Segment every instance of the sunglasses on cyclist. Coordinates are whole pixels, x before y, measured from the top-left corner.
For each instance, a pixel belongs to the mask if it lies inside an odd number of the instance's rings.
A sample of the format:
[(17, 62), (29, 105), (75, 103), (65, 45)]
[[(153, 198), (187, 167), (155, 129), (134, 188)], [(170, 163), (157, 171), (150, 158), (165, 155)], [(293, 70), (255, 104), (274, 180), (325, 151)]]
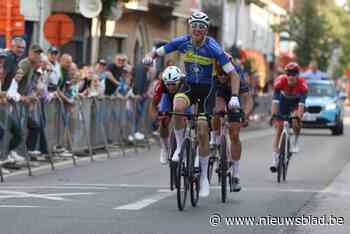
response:
[(178, 84), (175, 82), (173, 83), (167, 83), (164, 85), (169, 86), (176, 86)]
[(193, 22), (192, 24), (191, 22), (191, 28), (194, 29), (198, 29), (202, 30), (207, 29), (207, 25), (206, 25), (202, 23), (197, 22)]
[(288, 71), (286, 72), (287, 76), (293, 77), (297, 77), (299, 74), (299, 72), (295, 71)]

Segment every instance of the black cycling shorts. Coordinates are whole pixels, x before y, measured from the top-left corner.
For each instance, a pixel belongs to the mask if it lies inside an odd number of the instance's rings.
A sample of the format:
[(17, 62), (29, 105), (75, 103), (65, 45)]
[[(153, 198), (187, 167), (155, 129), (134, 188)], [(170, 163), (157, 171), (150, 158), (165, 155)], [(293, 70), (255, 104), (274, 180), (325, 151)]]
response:
[(192, 105), (198, 103), (198, 112), (196, 113), (204, 113), (209, 115), (213, 113), (213, 111), (215, 104), (215, 88), (210, 86), (211, 85), (197, 84), (188, 84), (186, 89), (176, 94), (175, 97), (182, 97), (186, 99), (189, 103), (187, 104)]
[[(223, 83), (222, 83), (218, 81), (217, 84), (216, 92), (216, 96), (219, 97), (223, 98), (225, 101), (226, 105), (228, 105), (232, 95), (230, 86), (227, 82)], [(228, 117), (228, 121), (231, 122), (240, 122), (242, 121), (243, 113), (242, 111), (232, 111)], [(246, 82), (241, 80), (240, 85), (239, 93), (241, 96), (241, 94), (249, 92), (249, 88), (247, 83)]]

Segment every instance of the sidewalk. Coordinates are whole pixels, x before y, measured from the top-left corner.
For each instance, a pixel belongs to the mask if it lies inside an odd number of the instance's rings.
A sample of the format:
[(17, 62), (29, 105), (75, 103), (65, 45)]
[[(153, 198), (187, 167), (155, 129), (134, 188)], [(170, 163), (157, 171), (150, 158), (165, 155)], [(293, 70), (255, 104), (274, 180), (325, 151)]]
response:
[(340, 174), (335, 178), (333, 182), (328, 185), (325, 189), (320, 192), (308, 203), (302, 208), (296, 216), (300, 216), (304, 215), (306, 216), (311, 215), (314, 217), (321, 217), (325, 215), (328, 217), (332, 215), (340, 220), (344, 220), (344, 225), (310, 225), (300, 226), (296, 227), (295, 233), (307, 233), (322, 234), (335, 233), (339, 234), (343, 233), (346, 234), (350, 233), (350, 162), (344, 168)]
[[(336, 178), (324, 189), (320, 192), (315, 195), (312, 200), (305, 205), (299, 212), (296, 216), (306, 215), (305, 216), (311, 215), (314, 217), (321, 217), (325, 215), (329, 218), (332, 214), (334, 218), (337, 217), (338, 221), (344, 220), (344, 225), (311, 225), (299, 226), (295, 228), (295, 232), (291, 233), (303, 233), (326, 234), (330, 233), (345, 234), (350, 233), (350, 162), (345, 165), (345, 166)], [(350, 125), (350, 107), (344, 107), (344, 125)]]

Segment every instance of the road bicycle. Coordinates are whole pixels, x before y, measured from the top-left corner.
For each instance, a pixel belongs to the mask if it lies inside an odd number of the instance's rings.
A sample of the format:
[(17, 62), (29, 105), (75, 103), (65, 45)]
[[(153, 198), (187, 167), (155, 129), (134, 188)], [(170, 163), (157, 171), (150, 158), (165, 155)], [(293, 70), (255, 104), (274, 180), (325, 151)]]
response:
[[(194, 208), (197, 204), (199, 199), (200, 179), (200, 171), (197, 154), (196, 154), (198, 146), (197, 131), (197, 123), (199, 116), (206, 116), (202, 114), (179, 113), (173, 112), (169, 112), (169, 114), (177, 116), (182, 116), (187, 118), (187, 122), (186, 127), (184, 133), (184, 139), (179, 156), (179, 161), (177, 162), (171, 161), (171, 157), (175, 149), (170, 150), (169, 157), (168, 159), (170, 163), (170, 177), (171, 187), (174, 183), (177, 191), (177, 202), (178, 208), (181, 212), (185, 208), (187, 197), (188, 190), (189, 192), (190, 190), (191, 204)], [(172, 143), (173, 147), (177, 145)]]
[[(278, 149), (279, 149), (279, 153), (277, 167), (277, 182), (280, 183), (281, 179), (281, 177), (284, 182), (286, 180), (289, 163), (291, 158), (293, 154), (291, 151), (291, 140), (292, 136), (290, 132), (290, 126), (292, 121), (295, 120), (300, 121), (300, 118), (295, 116), (285, 115), (275, 115), (271, 118), (276, 119), (284, 120), (283, 121), (283, 128), (279, 142)], [(298, 136), (294, 134), (294, 138)]]
[[(215, 159), (218, 163), (216, 171), (218, 178), (219, 183), (221, 186), (221, 200), (224, 204), (226, 202), (227, 194), (227, 183), (229, 186), (230, 192), (233, 192), (233, 185), (234, 179), (230, 169), (232, 165), (231, 164), (229, 158), (231, 158), (231, 154), (230, 145), (228, 139), (228, 131), (229, 127), (228, 116), (238, 111), (241, 117), (240, 121), (244, 123), (244, 117), (243, 113), (241, 109), (237, 109), (232, 112), (219, 112), (214, 114), (220, 116), (220, 143), (217, 150), (219, 157), (216, 156), (217, 159)], [(213, 160), (208, 162), (211, 163), (216, 161)], [(210, 165), (211, 169), (215, 166)]]

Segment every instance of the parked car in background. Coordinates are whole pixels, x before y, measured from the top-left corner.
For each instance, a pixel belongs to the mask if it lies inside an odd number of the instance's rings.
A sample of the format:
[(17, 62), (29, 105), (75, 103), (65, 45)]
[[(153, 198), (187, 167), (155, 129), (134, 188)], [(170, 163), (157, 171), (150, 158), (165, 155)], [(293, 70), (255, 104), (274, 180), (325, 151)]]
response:
[(315, 128), (330, 129), (333, 135), (342, 135), (344, 130), (343, 121), (343, 112), (342, 103), (338, 95), (334, 82), (331, 80), (314, 80), (311, 79), (307, 80), (308, 86), (308, 96), (306, 100), (305, 111), (302, 121), (303, 123), (303, 128)]

